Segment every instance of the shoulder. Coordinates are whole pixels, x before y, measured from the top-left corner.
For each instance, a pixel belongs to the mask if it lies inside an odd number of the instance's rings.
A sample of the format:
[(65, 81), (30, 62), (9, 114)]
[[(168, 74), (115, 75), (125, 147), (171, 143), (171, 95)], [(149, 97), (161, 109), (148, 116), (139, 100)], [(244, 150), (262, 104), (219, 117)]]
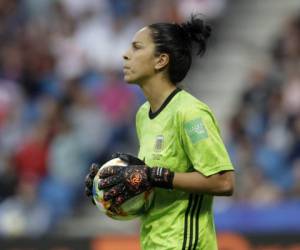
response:
[(191, 134), (193, 134), (194, 129), (199, 129), (202, 131), (210, 131), (210, 134), (215, 133), (220, 134), (220, 129), (217, 121), (213, 112), (209, 106), (195, 97), (190, 94), (186, 92), (185, 92), (183, 96), (181, 97), (185, 99), (181, 101), (182, 105), (179, 105), (177, 116), (177, 122), (181, 131), (184, 127), (184, 130)]
[(137, 115), (140, 114), (144, 113), (149, 111), (149, 106), (150, 108), (148, 100), (147, 102), (143, 103), (139, 108), (137, 112)]
[(189, 120), (194, 118), (195, 117), (206, 118), (215, 120), (215, 118), (212, 111), (209, 106), (189, 93), (183, 90), (182, 92), (181, 90), (181, 94), (178, 99), (179, 103), (178, 104), (178, 109), (177, 116), (178, 116), (180, 120)]
[(148, 115), (149, 109), (150, 107), (149, 102), (146, 102), (140, 106), (136, 114), (136, 119), (137, 121)]

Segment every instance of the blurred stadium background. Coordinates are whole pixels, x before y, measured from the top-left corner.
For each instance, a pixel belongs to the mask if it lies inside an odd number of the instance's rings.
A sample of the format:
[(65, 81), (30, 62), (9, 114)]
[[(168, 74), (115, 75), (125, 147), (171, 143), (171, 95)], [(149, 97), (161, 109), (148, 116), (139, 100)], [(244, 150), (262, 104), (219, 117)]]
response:
[(134, 115), (139, 105), (145, 101), (138, 87), (123, 84), (121, 54), (127, 47), (134, 33), (145, 24), (161, 21), (181, 21), (194, 12), (204, 13), (213, 25), (214, 33), (206, 55), (201, 59), (195, 59), (193, 67), (184, 83), (184, 87), (212, 107), (219, 121), (232, 160), (236, 168), (237, 184), (234, 196), (230, 198), (217, 198), (215, 204), (215, 216), (221, 250), (268, 249), (300, 250), (300, 0), (162, 0), (4, 0), (0, 0), (0, 249), (19, 250), (51, 249), (60, 250), (86, 249), (99, 250), (138, 250), (138, 221), (116, 222), (108, 219), (97, 211), (84, 196), (83, 180), (91, 162), (105, 162), (113, 151), (137, 152), (137, 142), (134, 125)]

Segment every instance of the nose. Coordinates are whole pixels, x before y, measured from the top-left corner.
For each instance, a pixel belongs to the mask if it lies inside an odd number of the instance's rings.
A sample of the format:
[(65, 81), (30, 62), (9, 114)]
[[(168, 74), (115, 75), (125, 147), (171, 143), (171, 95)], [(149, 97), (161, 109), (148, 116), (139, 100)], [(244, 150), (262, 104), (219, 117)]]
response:
[(123, 53), (122, 57), (124, 60), (128, 60), (129, 58), (128, 54), (128, 50), (124, 53)]

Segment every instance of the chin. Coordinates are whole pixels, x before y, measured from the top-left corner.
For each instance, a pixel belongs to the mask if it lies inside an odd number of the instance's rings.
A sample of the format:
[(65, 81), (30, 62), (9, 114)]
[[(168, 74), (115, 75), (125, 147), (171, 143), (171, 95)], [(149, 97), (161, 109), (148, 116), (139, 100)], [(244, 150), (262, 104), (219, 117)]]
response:
[(124, 76), (124, 81), (128, 83), (129, 84), (135, 84), (136, 83), (135, 79), (133, 79), (129, 77)]

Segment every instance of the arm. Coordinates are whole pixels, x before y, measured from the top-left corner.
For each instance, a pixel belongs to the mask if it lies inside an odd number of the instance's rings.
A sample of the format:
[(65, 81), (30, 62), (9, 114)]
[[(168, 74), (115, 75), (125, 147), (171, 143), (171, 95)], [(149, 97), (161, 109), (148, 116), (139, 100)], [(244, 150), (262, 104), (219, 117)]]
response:
[(223, 171), (216, 174), (207, 177), (203, 175), (199, 172), (181, 173), (175, 173), (173, 181), (173, 188), (195, 193), (205, 193), (214, 195), (225, 196), (229, 196), (233, 194), (234, 186), (234, 171)]
[(116, 166), (110, 166), (99, 172), (99, 176), (102, 180), (99, 184), (99, 189), (106, 190), (104, 193), (104, 200), (114, 200), (115, 205), (119, 205), (134, 196), (152, 188), (157, 187), (169, 189), (180, 189), (188, 192), (205, 193), (215, 195), (232, 195), (234, 183), (233, 171), (222, 171), (216, 174), (206, 177), (199, 172), (181, 173), (175, 173), (166, 168), (158, 167), (149, 167), (142, 161), (134, 156), (128, 154), (120, 153), (119, 152), (118, 157), (127, 163), (128, 167)]
[(183, 190), (188, 192), (205, 193), (215, 195), (227, 196), (232, 195), (234, 187), (234, 173), (232, 164), (220, 134), (220, 130), (214, 116), (209, 109), (195, 108), (191, 108), (190, 112), (184, 112), (179, 116), (180, 126), (180, 136), (184, 150), (188, 157), (194, 169), (194, 172), (182, 173), (175, 173), (173, 184), (174, 188)]

